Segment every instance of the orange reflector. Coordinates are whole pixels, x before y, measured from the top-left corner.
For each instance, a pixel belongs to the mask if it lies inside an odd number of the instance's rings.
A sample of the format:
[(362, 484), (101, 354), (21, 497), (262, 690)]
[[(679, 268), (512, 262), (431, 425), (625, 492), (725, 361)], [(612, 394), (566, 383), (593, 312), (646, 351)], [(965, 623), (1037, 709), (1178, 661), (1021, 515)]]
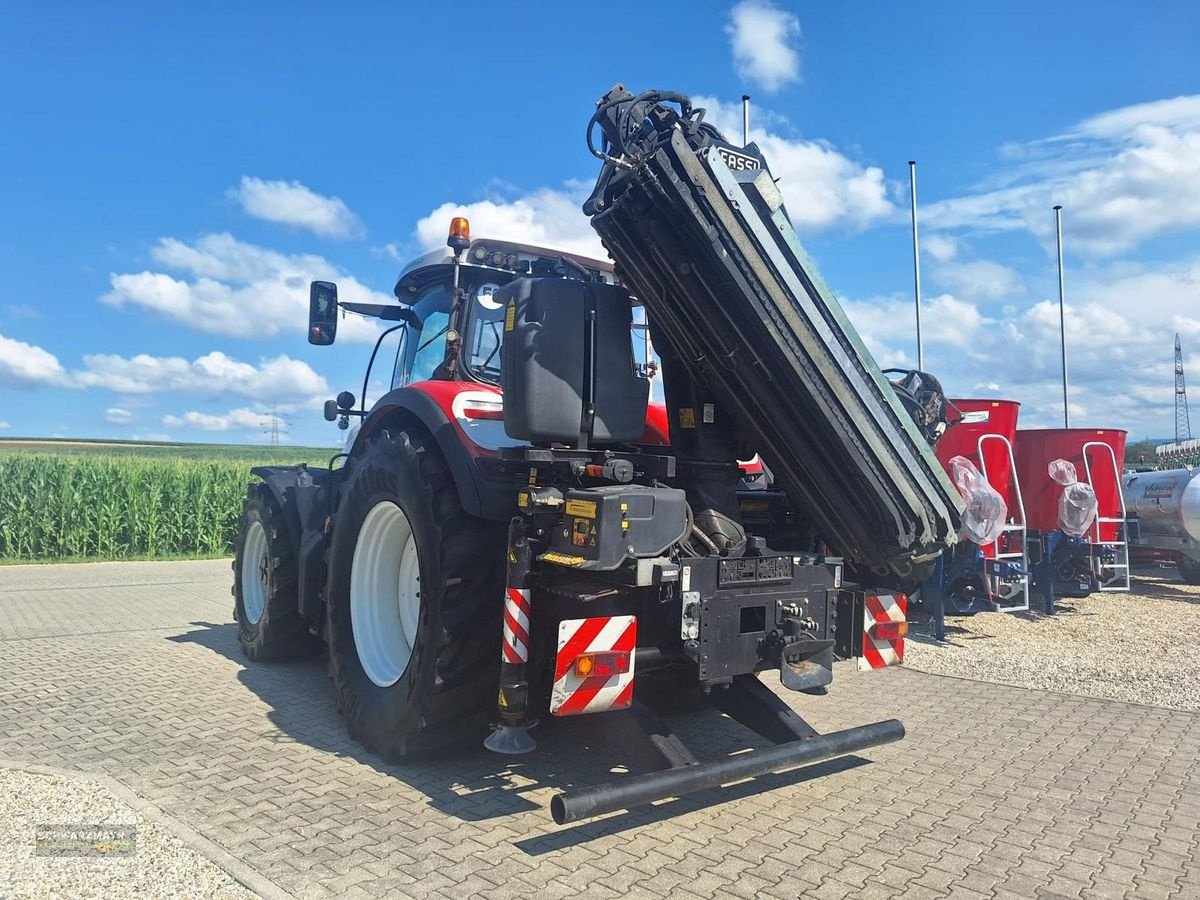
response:
[(453, 239), (458, 238), (469, 241), (470, 239), (470, 227), (469, 220), (464, 217), (455, 217), (451, 219), (448, 238)]
[(884, 622), (878, 622), (871, 627), (870, 632), (870, 636), (874, 639), (881, 640), (896, 641), (906, 636), (908, 629), (908, 624), (906, 621), (896, 622), (886, 621)]
[(627, 674), (630, 670), (631, 654), (627, 652), (609, 652), (583, 654), (577, 657), (574, 664), (574, 670), (576, 675), (581, 678), (596, 677), (610, 677), (614, 675)]

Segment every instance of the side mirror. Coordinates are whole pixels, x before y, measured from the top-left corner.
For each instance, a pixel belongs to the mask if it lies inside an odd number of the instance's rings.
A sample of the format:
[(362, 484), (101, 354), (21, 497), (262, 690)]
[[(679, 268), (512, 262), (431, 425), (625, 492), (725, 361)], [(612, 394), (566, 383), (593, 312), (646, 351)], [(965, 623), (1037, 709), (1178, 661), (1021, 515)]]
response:
[(337, 287), (333, 282), (313, 281), (310, 286), (310, 298), (308, 340), (310, 344), (325, 346), (332, 344), (335, 340), (338, 316)]

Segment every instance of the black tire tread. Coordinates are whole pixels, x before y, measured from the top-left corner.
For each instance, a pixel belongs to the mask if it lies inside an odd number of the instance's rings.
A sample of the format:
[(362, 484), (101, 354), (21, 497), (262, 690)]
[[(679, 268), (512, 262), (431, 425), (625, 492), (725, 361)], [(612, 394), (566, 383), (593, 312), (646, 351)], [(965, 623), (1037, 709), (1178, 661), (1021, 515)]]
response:
[(1200, 562), (1195, 561), (1181, 557), (1177, 562), (1177, 569), (1181, 577), (1187, 584), (1194, 585), (1200, 585)]
[[(269, 488), (264, 483), (256, 482), (248, 486), (233, 566), (235, 578), (235, 618), (238, 624), (239, 643), (246, 658), (258, 662), (279, 661), (310, 656), (320, 648), (320, 641), (311, 634), (307, 623), (298, 612), (298, 585), (297, 564), (283, 517), (283, 512)], [(241, 560), (252, 511), (256, 510), (267, 533), (271, 569), (270, 586), (265, 599), (264, 612), (258, 623), (243, 621), (241, 595)]]
[(345, 714), (350, 735), (389, 762), (475, 747), (469, 738), (484, 734), (494, 715), (498, 682), (504, 526), (468, 515), (463, 509), (451, 471), (431, 435), (418, 429), (393, 433), (381, 432), (370, 444), (359, 461), (368, 479), (387, 466), (418, 466), (434, 521), (434, 541), (439, 550), (443, 579), (440, 615), (442, 624), (434, 652), (433, 676), (416, 700), (422, 707), (416, 725), (404, 734), (394, 733), (381, 740), (379, 729), (363, 719), (363, 707), (351, 694), (341, 661), (331, 659), (340, 710)]

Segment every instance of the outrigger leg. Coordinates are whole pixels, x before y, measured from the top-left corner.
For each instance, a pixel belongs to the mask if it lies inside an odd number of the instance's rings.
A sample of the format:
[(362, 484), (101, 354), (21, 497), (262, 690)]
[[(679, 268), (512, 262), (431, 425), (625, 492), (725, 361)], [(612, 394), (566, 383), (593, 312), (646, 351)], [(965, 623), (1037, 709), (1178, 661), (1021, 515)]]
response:
[(527, 731), (535, 723), (528, 719), (528, 699), (529, 691), (526, 671), (529, 655), (532, 610), (528, 580), (532, 553), (523, 519), (515, 516), (509, 527), (506, 583), (503, 618), (500, 679), (498, 701), (500, 723), (484, 742), (485, 748), (499, 753), (515, 755), (533, 752), (537, 744)]

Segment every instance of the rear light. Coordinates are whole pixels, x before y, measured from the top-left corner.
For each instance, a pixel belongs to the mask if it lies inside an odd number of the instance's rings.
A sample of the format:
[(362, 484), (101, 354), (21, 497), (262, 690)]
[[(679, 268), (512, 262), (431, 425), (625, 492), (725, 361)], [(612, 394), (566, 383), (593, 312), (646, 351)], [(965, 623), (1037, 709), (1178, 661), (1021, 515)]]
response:
[(878, 640), (896, 641), (903, 638), (907, 635), (908, 627), (907, 621), (893, 622), (895, 621), (889, 621), (885, 622), (878, 622), (869, 629), (870, 638)]
[(466, 401), (462, 407), (462, 416), (469, 420), (492, 420), (499, 421), (503, 420), (503, 404), (498, 402), (492, 403), (481, 401)]
[(607, 651), (602, 652), (582, 654), (576, 658), (574, 665), (575, 674), (580, 678), (599, 677), (607, 678), (616, 675), (626, 674), (630, 671), (631, 659), (631, 652), (622, 652)]

